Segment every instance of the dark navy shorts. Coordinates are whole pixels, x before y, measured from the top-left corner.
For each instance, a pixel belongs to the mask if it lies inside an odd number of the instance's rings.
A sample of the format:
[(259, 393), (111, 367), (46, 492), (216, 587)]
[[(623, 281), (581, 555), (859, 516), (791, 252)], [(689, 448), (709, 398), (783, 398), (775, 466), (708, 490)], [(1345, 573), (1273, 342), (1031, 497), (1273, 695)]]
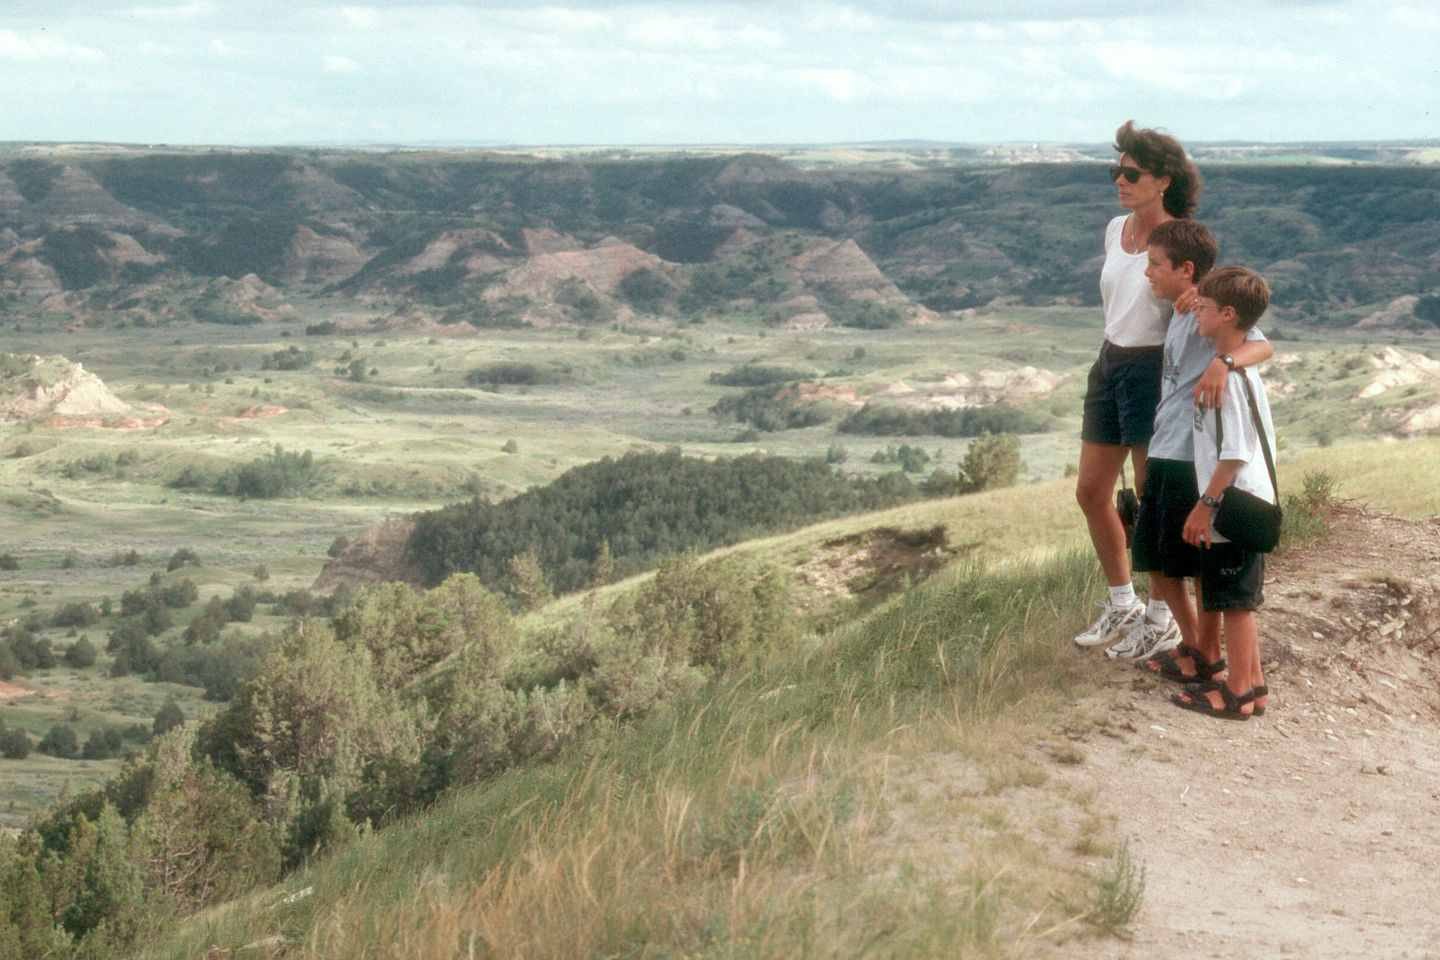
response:
[(1231, 610), (1257, 610), (1263, 602), (1263, 586), (1265, 562), (1265, 554), (1242, 548), (1230, 542), (1213, 543), (1208, 549), (1202, 549), (1201, 593), (1202, 609), (1207, 612)]
[(1194, 463), (1187, 461), (1149, 458), (1139, 511), (1132, 539), (1132, 567), (1135, 571), (1156, 572), (1175, 579), (1201, 576), (1204, 550), (1186, 543), (1183, 538), (1183, 525), (1199, 499)]
[(1105, 341), (1097, 360), (1090, 370), (1084, 405), (1082, 440), (1093, 443), (1128, 447), (1148, 442), (1153, 433), (1153, 421), (1160, 397), (1164, 346), (1123, 348)]

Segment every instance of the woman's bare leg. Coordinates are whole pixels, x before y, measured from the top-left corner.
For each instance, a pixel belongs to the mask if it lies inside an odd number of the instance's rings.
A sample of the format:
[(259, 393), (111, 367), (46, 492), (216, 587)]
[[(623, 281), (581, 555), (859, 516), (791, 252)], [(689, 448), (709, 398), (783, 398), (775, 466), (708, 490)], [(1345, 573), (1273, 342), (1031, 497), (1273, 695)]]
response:
[[(1123, 525), (1114, 506), (1114, 491), (1125, 457), (1138, 455), (1137, 464), (1144, 464), (1145, 444), (1134, 448), (1083, 441), (1076, 488), (1076, 499), (1085, 517), (1092, 542), (1108, 584), (1115, 587), (1121, 587), (1131, 583), (1131, 572)], [(1143, 468), (1137, 465), (1137, 491), (1143, 478)]]

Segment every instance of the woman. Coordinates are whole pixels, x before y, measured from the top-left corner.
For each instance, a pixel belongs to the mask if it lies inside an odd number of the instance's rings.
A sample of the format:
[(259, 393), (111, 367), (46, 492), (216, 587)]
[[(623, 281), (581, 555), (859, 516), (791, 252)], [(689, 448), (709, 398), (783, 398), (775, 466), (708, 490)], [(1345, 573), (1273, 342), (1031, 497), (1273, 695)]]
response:
[(1170, 620), (1163, 602), (1153, 599), (1149, 608), (1134, 595), (1124, 529), (1112, 501), (1115, 485), (1127, 456), (1132, 460), (1137, 491), (1144, 483), (1146, 454), (1160, 392), (1163, 346), (1171, 306), (1153, 295), (1147, 276), (1147, 239), (1152, 228), (1167, 220), (1191, 217), (1198, 203), (1202, 178), (1177, 140), (1151, 129), (1136, 129), (1132, 120), (1117, 130), (1115, 148), (1120, 155), (1118, 164), (1110, 169), (1121, 207), (1130, 212), (1111, 219), (1105, 234), (1105, 259), (1100, 281), (1105, 321), (1103, 345), (1090, 374), (1085, 402), (1076, 496), (1109, 587), (1109, 597), (1099, 618), (1074, 641), (1085, 646), (1104, 644), (1120, 638), (1147, 616), (1158, 623)]

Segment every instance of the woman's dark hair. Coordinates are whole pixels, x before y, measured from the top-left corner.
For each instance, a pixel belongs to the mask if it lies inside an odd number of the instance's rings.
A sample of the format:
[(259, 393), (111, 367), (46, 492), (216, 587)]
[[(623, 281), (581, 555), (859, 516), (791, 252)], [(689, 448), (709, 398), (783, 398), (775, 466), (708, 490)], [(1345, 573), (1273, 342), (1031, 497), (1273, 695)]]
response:
[(1169, 176), (1170, 183), (1163, 196), (1162, 202), (1165, 210), (1173, 217), (1186, 218), (1193, 215), (1198, 205), (1203, 179), (1177, 140), (1170, 136), (1152, 129), (1137, 129), (1132, 119), (1117, 130), (1115, 148), (1120, 154), (1128, 154), (1140, 168), (1155, 176)]

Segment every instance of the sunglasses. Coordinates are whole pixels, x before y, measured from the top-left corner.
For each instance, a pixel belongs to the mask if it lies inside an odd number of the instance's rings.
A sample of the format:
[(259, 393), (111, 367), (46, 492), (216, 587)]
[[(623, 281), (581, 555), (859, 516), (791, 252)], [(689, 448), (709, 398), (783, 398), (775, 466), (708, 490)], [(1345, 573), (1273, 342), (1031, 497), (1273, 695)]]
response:
[(1109, 167), (1109, 173), (1112, 180), (1118, 182), (1122, 175), (1129, 184), (1134, 184), (1147, 172), (1135, 167), (1114, 165)]

